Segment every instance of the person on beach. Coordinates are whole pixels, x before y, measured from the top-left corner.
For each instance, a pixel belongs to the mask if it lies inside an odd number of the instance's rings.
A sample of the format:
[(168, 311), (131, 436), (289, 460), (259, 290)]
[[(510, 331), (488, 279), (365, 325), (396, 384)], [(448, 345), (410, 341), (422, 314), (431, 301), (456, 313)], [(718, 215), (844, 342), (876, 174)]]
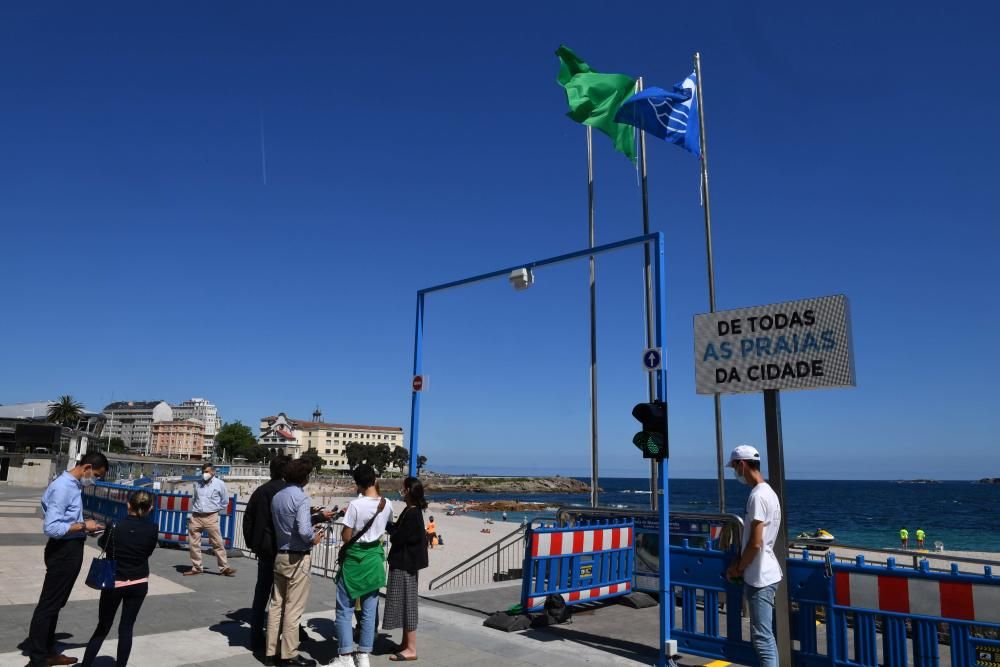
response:
[(437, 535), (436, 530), (436, 526), (434, 517), (430, 515), (429, 522), (426, 526), (426, 540), (429, 548), (433, 549)]
[(83, 520), (82, 488), (94, 484), (106, 474), (109, 465), (106, 456), (99, 452), (90, 452), (83, 455), (73, 468), (56, 477), (45, 490), (41, 502), (44, 518), (43, 530), (48, 539), (44, 551), (44, 560), (46, 571), (38, 601), (31, 620), (26, 644), (30, 667), (75, 664), (78, 659), (55, 653), (55, 634), (60, 610), (65, 606), (82, 566), (86, 534), (99, 531), (103, 527), (92, 519)]
[(203, 573), (202, 560), (202, 532), (206, 533), (216, 558), (221, 575), (230, 577), (236, 574), (236, 569), (229, 566), (224, 542), (219, 528), (219, 513), (225, 510), (228, 504), (227, 488), (224, 482), (215, 476), (213, 464), (207, 463), (202, 466), (202, 479), (196, 482), (193, 487), (192, 511), (188, 521), (188, 534), (189, 550), (192, 566), (183, 576), (195, 576)]
[(304, 491), (312, 471), (312, 465), (308, 460), (296, 459), (287, 464), (284, 475), (286, 486), (276, 493), (271, 503), (276, 548), (270, 610), (268, 617), (264, 665), (280, 664), (301, 667), (312, 667), (317, 662), (299, 655), (299, 624), (307, 603), (311, 584), (311, 549), (323, 539), (323, 528), (313, 529), (310, 498)]
[(387, 527), (391, 542), (388, 558), (389, 570), (383, 625), (384, 630), (403, 629), (402, 642), (398, 651), (390, 657), (389, 661), (417, 661), (416, 632), (418, 620), (418, 571), (428, 566), (428, 555), (422, 511), (427, 508), (423, 485), (417, 478), (407, 477), (404, 481), (402, 491), (406, 506), (396, 521)]
[(753, 447), (741, 444), (732, 451), (729, 463), (738, 481), (752, 487), (746, 505), (741, 557), (727, 568), (726, 575), (731, 581), (742, 577), (749, 609), (752, 642), (762, 667), (778, 667), (777, 647), (773, 629), (773, 620), (777, 587), (783, 576), (780, 564), (774, 553), (774, 545), (781, 526), (781, 507), (777, 496), (760, 472), (760, 453)]
[(252, 652), (261, 652), (265, 651), (266, 635), (266, 610), (274, 579), (274, 564), (277, 553), (276, 535), (271, 510), (272, 500), (287, 484), (283, 478), (287, 466), (292, 457), (285, 455), (277, 455), (270, 462), (270, 480), (257, 488), (250, 496), (244, 514), (243, 529), (245, 543), (255, 555), (258, 563), (257, 578), (253, 596), (250, 626)]
[(99, 603), (98, 624), (86, 647), (82, 667), (92, 666), (121, 606), (122, 614), (118, 629), (116, 667), (126, 667), (131, 653), (134, 625), (148, 591), (149, 559), (158, 543), (158, 526), (148, 519), (153, 506), (153, 497), (149, 492), (140, 490), (132, 493), (127, 500), (127, 517), (120, 522), (114, 524), (99, 538), (99, 545), (106, 550), (106, 556), (116, 562), (115, 588), (102, 590)]
[(899, 532), (900, 540), (902, 549), (908, 549), (908, 531), (904, 526)]
[[(379, 590), (386, 584), (385, 554), (381, 538), (392, 515), (392, 507), (376, 490), (376, 474), (371, 465), (361, 463), (352, 474), (361, 497), (351, 501), (345, 514), (342, 535), (345, 556), (341, 563), (337, 578), (337, 593), (335, 627), (338, 643), (338, 658), (330, 665), (338, 667), (370, 667), (369, 654), (373, 651)], [(361, 620), (357, 652), (352, 660), (354, 649), (352, 622), (356, 600), (360, 600)]]
[(922, 529), (918, 527), (915, 534), (917, 539), (917, 546), (920, 550), (924, 548), (925, 533)]

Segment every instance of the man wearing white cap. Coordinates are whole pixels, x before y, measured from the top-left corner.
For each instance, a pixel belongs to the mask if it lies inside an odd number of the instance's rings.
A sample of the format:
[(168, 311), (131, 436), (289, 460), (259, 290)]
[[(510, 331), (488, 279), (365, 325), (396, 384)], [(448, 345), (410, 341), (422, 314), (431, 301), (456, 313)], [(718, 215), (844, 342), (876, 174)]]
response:
[(773, 628), (774, 601), (778, 584), (782, 578), (782, 570), (774, 552), (774, 546), (781, 524), (781, 510), (778, 497), (762, 476), (760, 470), (760, 454), (755, 448), (748, 445), (740, 445), (732, 451), (729, 463), (738, 481), (752, 488), (746, 505), (741, 558), (727, 568), (726, 577), (732, 580), (742, 577), (749, 609), (752, 640), (762, 667), (778, 667), (777, 649)]

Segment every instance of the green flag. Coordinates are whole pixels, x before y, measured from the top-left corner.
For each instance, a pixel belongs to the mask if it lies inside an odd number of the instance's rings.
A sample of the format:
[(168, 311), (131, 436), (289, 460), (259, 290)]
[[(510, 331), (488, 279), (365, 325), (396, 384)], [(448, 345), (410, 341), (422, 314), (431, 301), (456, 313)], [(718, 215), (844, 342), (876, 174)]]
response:
[(567, 46), (560, 46), (555, 53), (561, 61), (557, 82), (564, 87), (570, 109), (567, 115), (576, 122), (597, 128), (612, 139), (616, 149), (634, 162), (636, 158), (635, 145), (635, 127), (615, 122), (614, 118), (619, 106), (635, 92), (635, 79), (622, 74), (604, 74), (595, 72)]

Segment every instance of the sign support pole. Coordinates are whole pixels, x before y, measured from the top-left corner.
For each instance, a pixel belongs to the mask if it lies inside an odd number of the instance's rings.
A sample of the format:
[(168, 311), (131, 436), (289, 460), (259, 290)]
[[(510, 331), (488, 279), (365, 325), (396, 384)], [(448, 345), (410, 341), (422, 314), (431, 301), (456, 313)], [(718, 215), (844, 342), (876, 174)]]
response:
[(792, 665), (792, 645), (790, 629), (790, 614), (788, 596), (788, 579), (787, 564), (788, 556), (787, 521), (787, 507), (785, 499), (785, 472), (779, 390), (775, 389), (763, 389), (768, 471), (768, 482), (777, 495), (782, 513), (782, 519), (774, 549), (775, 555), (783, 571), (783, 577), (777, 589), (775, 600), (775, 612), (776, 624), (775, 631), (778, 653), (778, 664), (785, 665)]
[[(706, 128), (704, 118), (704, 110), (700, 53), (694, 53), (694, 64), (700, 137), (701, 191), (706, 241), (709, 302), (710, 312), (714, 313), (716, 309), (715, 280), (711, 225)], [(716, 392), (713, 396), (714, 402), (715, 432), (716, 440), (718, 496), (720, 513), (726, 513), (725, 488), (725, 467), (723, 445), (721, 395)]]
[[(418, 441), (420, 405), (420, 392), (413, 388), (411, 399), (410, 448), (409, 476), (418, 476), (418, 460), (419, 456)], [(423, 323), (424, 319), (424, 292), (418, 292), (417, 298), (415, 323), (413, 376), (422, 374)]]

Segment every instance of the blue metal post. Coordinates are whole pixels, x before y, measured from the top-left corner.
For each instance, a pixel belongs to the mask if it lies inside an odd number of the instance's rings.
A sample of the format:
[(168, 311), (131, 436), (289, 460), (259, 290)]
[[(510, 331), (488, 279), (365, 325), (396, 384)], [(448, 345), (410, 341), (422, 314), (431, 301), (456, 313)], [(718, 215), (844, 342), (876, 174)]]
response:
[[(672, 656), (668, 653), (667, 648), (671, 637), (670, 632), (674, 605), (673, 594), (670, 581), (669, 517), (668, 473), (669, 469), (669, 459), (665, 458), (658, 462), (658, 517), (659, 529), (660, 639), (658, 665), (664, 667), (669, 664)], [(654, 336), (655, 346), (664, 351), (660, 370), (656, 371), (656, 385), (657, 399), (667, 403), (667, 380), (666, 367), (667, 357), (664, 346), (664, 337), (666, 328), (664, 243), (663, 234), (658, 231), (655, 235), (654, 280), (655, 327)], [(666, 444), (669, 458), (669, 438)]]
[[(410, 435), (410, 453), (409, 476), (417, 476), (417, 463), (419, 454), (418, 445), (418, 436), (420, 401), (420, 391), (412, 391), (411, 406)], [(414, 352), (413, 375), (420, 375), (422, 370), (423, 323), (424, 313), (424, 293), (419, 291), (417, 295)]]

